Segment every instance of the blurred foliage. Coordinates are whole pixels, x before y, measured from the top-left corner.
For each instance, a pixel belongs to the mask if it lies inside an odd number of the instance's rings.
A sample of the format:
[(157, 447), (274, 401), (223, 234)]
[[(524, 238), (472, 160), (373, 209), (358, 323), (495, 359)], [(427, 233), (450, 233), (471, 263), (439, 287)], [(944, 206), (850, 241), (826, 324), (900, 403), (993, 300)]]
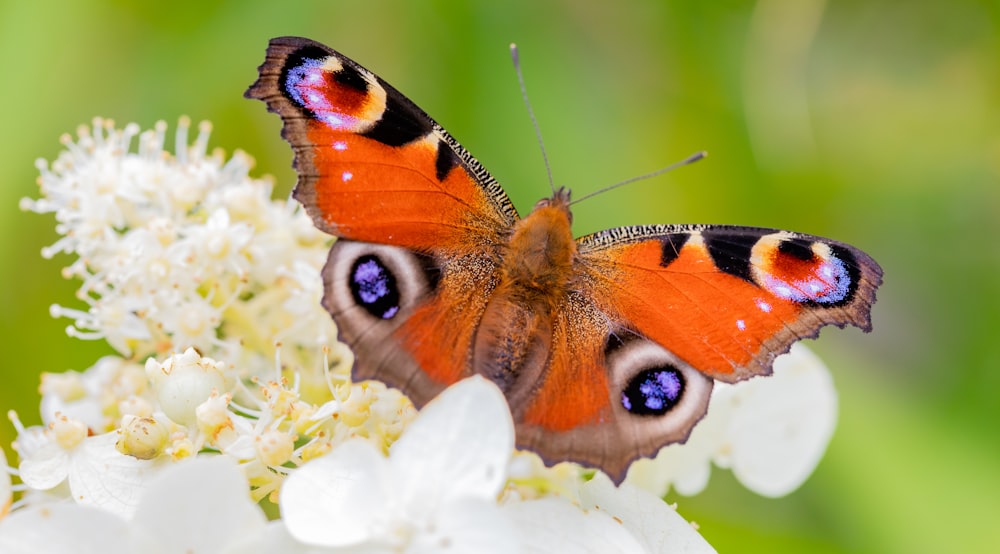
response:
[[(708, 492), (693, 498), (672, 498), (721, 552), (869, 552), (996, 551), (1000, 535), (993, 519), (1000, 514), (999, 351), (995, 345), (1000, 324), (1000, 6), (995, 0), (844, 0), (550, 2), (264, 1), (83, 2), (35, 3), (1, 0), (0, 21), (5, 123), (0, 131), (2, 256), (0, 336), (6, 353), (0, 407), (16, 409), (27, 422), (36, 422), (38, 373), (89, 367), (107, 347), (65, 337), (65, 322), (48, 317), (50, 303), (73, 305), (74, 284), (58, 276), (67, 259), (41, 260), (38, 249), (56, 240), (51, 218), (18, 212), (18, 197), (35, 194), (35, 157), (55, 158), (59, 136), (98, 115), (143, 125), (185, 114), (214, 122), (213, 145), (247, 150), (258, 159), (258, 174), (274, 174), (282, 195), (294, 184), (289, 147), (278, 137), (279, 119), (242, 97), (272, 35), (298, 34), (326, 42), (382, 75), (440, 121), (504, 183), (522, 213), (548, 191), (543, 164), (511, 69), (506, 45), (516, 41), (557, 182), (581, 194), (706, 149), (707, 161), (582, 202), (575, 211), (578, 234), (618, 225), (663, 222), (723, 222), (794, 229), (844, 240), (867, 250), (883, 265), (887, 278), (874, 311), (875, 333), (825, 331), (814, 347), (832, 367), (841, 397), (841, 421), (827, 456), (805, 486), (785, 499), (762, 499), (744, 490), (724, 471), (715, 471)], [(8, 445), (13, 431), (4, 424), (0, 437)]]

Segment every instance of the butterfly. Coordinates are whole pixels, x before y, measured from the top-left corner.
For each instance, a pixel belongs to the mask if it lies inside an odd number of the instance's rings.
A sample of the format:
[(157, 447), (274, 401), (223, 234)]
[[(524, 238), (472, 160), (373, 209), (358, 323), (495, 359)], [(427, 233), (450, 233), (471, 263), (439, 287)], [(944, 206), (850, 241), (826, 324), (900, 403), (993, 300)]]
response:
[(503, 188), (453, 137), (412, 102), (378, 76), (325, 45), (304, 38), (284, 37), (271, 40), (257, 79), (245, 96), (263, 101), (283, 119), (282, 136), (292, 145), (298, 181), (293, 193), (319, 229), (336, 237), (323, 270), (324, 305), (337, 323), (339, 337), (357, 353), (352, 377), (357, 380), (377, 379), (401, 390), (420, 408), (455, 381), (478, 374), (496, 383), (506, 396), (515, 423), (517, 447), (537, 452), (548, 464), (569, 460), (600, 469), (620, 483), (633, 459), (654, 455), (663, 445), (684, 441), (706, 412), (714, 381), (733, 382), (771, 373), (772, 361), (798, 339), (815, 337), (824, 325), (852, 325), (870, 331), (870, 312), (883, 271), (871, 257), (851, 245), (815, 236), (771, 229), (720, 225), (645, 225), (614, 228), (575, 239), (571, 232), (570, 192), (562, 188), (521, 219)]

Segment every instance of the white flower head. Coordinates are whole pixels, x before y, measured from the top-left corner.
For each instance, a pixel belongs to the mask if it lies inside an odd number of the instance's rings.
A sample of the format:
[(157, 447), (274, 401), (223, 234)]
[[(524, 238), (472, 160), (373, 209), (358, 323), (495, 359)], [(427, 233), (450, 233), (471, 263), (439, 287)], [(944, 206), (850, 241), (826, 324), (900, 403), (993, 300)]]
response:
[[(292, 202), (270, 200), (271, 184), (246, 175), (253, 161), (239, 151), (227, 161), (220, 152), (207, 153), (210, 124), (201, 124), (194, 144), (188, 144), (189, 119), (180, 119), (173, 156), (165, 151), (166, 127), (162, 122), (142, 134), (134, 123), (118, 130), (110, 121), (96, 119), (92, 128), (81, 127), (76, 140), (64, 136), (65, 151), (51, 164), (39, 160), (41, 198), (22, 200), (23, 209), (54, 214), (62, 238), (43, 252), (48, 257), (60, 252), (76, 256), (63, 275), (83, 281), (77, 296), (85, 307), (53, 306), (52, 314), (74, 320), (67, 332), (76, 337), (105, 340), (126, 358), (137, 359), (195, 348), (203, 355), (242, 366), (251, 376), (270, 373), (276, 343), (280, 340), (293, 355), (284, 360), (306, 375), (321, 368), (323, 348), (335, 344), (336, 333), (331, 319), (318, 303), (322, 292), (319, 270), (326, 258), (328, 238), (313, 227), (307, 215)], [(280, 337), (275, 331), (292, 327), (294, 331)]]
[(514, 428), (505, 400), (498, 388), (481, 377), (471, 377), (447, 389), (424, 408), (392, 448), (388, 459), (365, 441), (350, 441), (298, 469), (285, 480), (279, 504), (290, 535), (307, 544), (330, 547), (365, 545), (388, 552), (423, 552), (446, 545), (457, 552), (511, 552), (516, 546), (516, 537), (495, 502), (506, 479), (505, 469), (513, 450)]
[[(277, 490), (287, 471), (304, 462), (294, 441), (300, 436), (311, 454), (329, 449), (358, 430), (387, 444), (397, 437), (408, 418), (403, 411), (364, 418), (348, 409), (302, 424), (315, 407), (333, 398), (327, 365), (329, 353), (336, 353), (337, 389), (349, 389), (350, 356), (343, 355), (333, 322), (320, 303), (323, 285), (318, 272), (326, 257), (329, 241), (294, 202), (270, 200), (271, 183), (249, 178), (250, 157), (237, 153), (227, 161), (220, 151), (207, 154), (209, 125), (202, 124), (192, 145), (188, 140), (189, 120), (180, 119), (173, 156), (165, 150), (166, 124), (141, 134), (135, 124), (117, 130), (110, 121), (95, 120), (93, 128), (81, 128), (76, 139), (63, 138), (66, 149), (52, 165), (39, 161), (41, 198), (21, 202), (24, 209), (54, 214), (61, 238), (42, 254), (64, 253), (74, 257), (63, 275), (82, 280), (77, 296), (83, 308), (52, 307), (53, 315), (73, 319), (70, 336), (105, 340), (124, 356), (108, 356), (83, 372), (47, 376), (43, 384), (43, 416), (50, 429), (22, 429), (17, 442), (27, 494), (48, 490), (121, 513), (131, 513), (138, 492), (151, 474), (140, 470), (212, 451), (238, 454), (259, 498)], [(385, 388), (369, 387), (370, 405)], [(275, 386), (249, 387), (266, 379)], [(276, 400), (294, 396), (294, 403)], [(227, 447), (245, 443), (245, 450)]]
[(763, 496), (776, 497), (785, 495), (797, 489), (815, 469), (832, 437), (837, 417), (837, 397), (829, 371), (819, 358), (801, 343), (795, 343), (790, 352), (775, 359), (773, 376), (758, 378), (732, 385), (717, 384), (711, 399), (708, 414), (694, 429), (686, 444), (666, 446), (653, 460), (639, 460), (630, 467), (627, 481), (659, 494), (665, 494), (670, 487), (685, 495), (697, 494), (708, 484), (711, 461), (720, 467), (729, 468), (743, 485)]

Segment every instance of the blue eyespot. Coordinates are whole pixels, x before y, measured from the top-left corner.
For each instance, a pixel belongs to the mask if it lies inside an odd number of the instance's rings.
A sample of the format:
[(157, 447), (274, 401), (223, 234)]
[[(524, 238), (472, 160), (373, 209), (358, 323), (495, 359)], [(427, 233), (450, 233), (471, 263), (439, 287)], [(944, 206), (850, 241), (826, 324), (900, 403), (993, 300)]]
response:
[(364, 255), (355, 261), (352, 268), (350, 284), (352, 295), (356, 303), (374, 316), (381, 319), (392, 319), (399, 311), (400, 298), (395, 277), (385, 264), (374, 255)]
[(676, 368), (666, 366), (642, 370), (630, 380), (622, 393), (621, 401), (624, 408), (631, 413), (642, 416), (651, 415), (662, 415), (668, 412), (678, 404), (683, 395), (685, 384), (683, 376)]

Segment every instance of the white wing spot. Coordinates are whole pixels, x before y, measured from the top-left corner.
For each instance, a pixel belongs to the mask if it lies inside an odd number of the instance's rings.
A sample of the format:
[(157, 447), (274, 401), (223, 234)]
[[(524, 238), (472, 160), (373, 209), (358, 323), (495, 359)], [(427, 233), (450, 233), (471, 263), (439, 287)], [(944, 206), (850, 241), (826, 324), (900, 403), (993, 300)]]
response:
[(346, 171), (342, 173), (342, 181), (347, 182), (353, 178), (353, 174), (349, 171)]
[(757, 298), (755, 302), (757, 306), (762, 312), (769, 313), (772, 309), (771, 305), (762, 299)]
[(744, 320), (740, 319), (736, 321), (736, 325), (738, 329), (742, 331), (746, 329), (746, 324)]
[(338, 151), (345, 151), (348, 147), (346, 142), (344, 141), (335, 141), (333, 144), (333, 148)]

